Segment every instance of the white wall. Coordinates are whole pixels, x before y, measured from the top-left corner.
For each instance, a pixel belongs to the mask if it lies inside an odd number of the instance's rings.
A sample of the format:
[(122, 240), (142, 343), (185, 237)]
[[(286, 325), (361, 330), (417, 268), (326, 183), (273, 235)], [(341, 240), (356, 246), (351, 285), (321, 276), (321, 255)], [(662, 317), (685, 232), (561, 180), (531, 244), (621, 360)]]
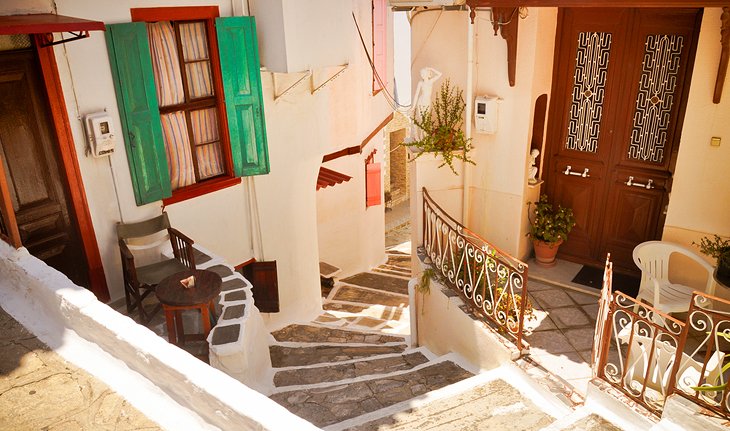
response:
[[(530, 251), (524, 235), (527, 227), (526, 204), (536, 192), (527, 188), (527, 172), (534, 102), (540, 94), (549, 93), (552, 69), (552, 57), (556, 19), (556, 9), (530, 8), (528, 18), (519, 20), (519, 31), (515, 87), (509, 87), (507, 71), (507, 44), (500, 35), (495, 36), (487, 11), (478, 12), (475, 24), (475, 48), (474, 95), (500, 96), (497, 133), (493, 135), (473, 134), (474, 151), (469, 154), (477, 166), (469, 166), (469, 214), (465, 224), (493, 244), (520, 258)], [(468, 12), (435, 12), (417, 14), (412, 21), (413, 81), (414, 88), (418, 81), (418, 71), (424, 66), (433, 66), (444, 74), (437, 87), (447, 78), (465, 91), (467, 64), (467, 34)], [(462, 214), (451, 214), (460, 220)]]
[[(707, 8), (704, 12), (680, 145), (665, 225), (662, 239), (690, 246), (693, 241), (698, 242), (701, 237), (716, 234), (730, 238), (730, 181), (727, 174), (730, 163), (730, 82), (726, 80), (720, 105), (712, 102), (720, 53), (720, 8)], [(698, 279), (699, 275), (676, 272), (677, 281)], [(730, 290), (721, 287), (715, 292), (718, 296), (730, 298)], [(710, 137), (721, 137), (721, 147), (710, 147)]]
[[(166, 207), (174, 226), (235, 266), (254, 256), (253, 243), (259, 236), (251, 234), (251, 226), (260, 223), (263, 254), (255, 256), (260, 260), (277, 260), (282, 313), (265, 317), (269, 325), (278, 325), (287, 320), (305, 318), (320, 310), (317, 242), (317, 198), (315, 192), (315, 180), (323, 154), (361, 142), (388, 114), (388, 106), (382, 97), (371, 95), (371, 73), (349, 14), (342, 37), (352, 58), (346, 71), (315, 94), (310, 94), (311, 85), (317, 86), (333, 75), (336, 68), (315, 69), (312, 81), (306, 80), (288, 95), (274, 102), (273, 74), (261, 72), (271, 168), (271, 174), (255, 177), (252, 183), (259, 216), (252, 217), (249, 202), (251, 184), (246, 180), (241, 184)], [(142, 220), (159, 214), (162, 208), (161, 201), (136, 207), (125, 150), (121, 141), (111, 158), (96, 159), (84, 156), (85, 140), (81, 119), (83, 115), (105, 109), (110, 113), (116, 131), (121, 128), (105, 40), (103, 32), (92, 32), (91, 37), (55, 47), (58, 68), (89, 207), (111, 296), (114, 300), (122, 296), (120, 260), (115, 231), (116, 223)], [(240, 12), (247, 10), (245, 1), (203, 0), (122, 0), (111, 2), (100, 2), (93, 0), (59, 0), (55, 2), (58, 14), (102, 21), (108, 24), (130, 21), (130, 8), (141, 7), (216, 5), (222, 17), (231, 15), (231, 7)], [(39, 0), (27, 4), (15, 1), (0, 3), (0, 14), (49, 12), (53, 3)], [(353, 0), (342, 7), (354, 10), (368, 41), (370, 28), (370, 0)], [(353, 230), (363, 231), (362, 225), (354, 225)], [(363, 223), (373, 223), (372, 217), (363, 219)], [(372, 246), (382, 249), (382, 244), (375, 241)], [(321, 16), (325, 23), (334, 16)], [(382, 232), (382, 221), (375, 222)]]

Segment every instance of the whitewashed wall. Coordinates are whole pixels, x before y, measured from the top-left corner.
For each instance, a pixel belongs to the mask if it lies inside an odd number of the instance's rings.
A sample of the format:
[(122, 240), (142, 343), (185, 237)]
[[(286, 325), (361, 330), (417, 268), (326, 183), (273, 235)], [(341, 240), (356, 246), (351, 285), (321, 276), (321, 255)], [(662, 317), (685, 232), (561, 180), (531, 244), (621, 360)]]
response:
[[(527, 228), (526, 202), (536, 194), (536, 189), (528, 189), (526, 182), (534, 102), (540, 94), (549, 93), (551, 81), (556, 9), (530, 8), (527, 19), (520, 19), (517, 56), (516, 83), (515, 87), (509, 87), (507, 71), (507, 48), (505, 40), (499, 35), (495, 36), (487, 11), (479, 12), (475, 21), (474, 96), (488, 95), (500, 97), (497, 134), (491, 135), (473, 133), (474, 150), (470, 155), (477, 165), (468, 167), (469, 213), (464, 224), (497, 246), (517, 256), (529, 254), (529, 245), (524, 236)], [(436, 12), (417, 14), (412, 21), (413, 84), (414, 90), (419, 80), (418, 72), (422, 67), (433, 66), (444, 75), (434, 88), (434, 94), (446, 78), (466, 92), (467, 60), (467, 28), (469, 20), (467, 12)], [(459, 220), (462, 214), (452, 214)]]
[[(202, 245), (234, 265), (254, 257), (254, 243), (259, 236), (250, 234), (257, 224), (248, 199), (254, 189), (263, 254), (257, 258), (278, 261), (281, 313), (267, 317), (270, 325), (309, 316), (320, 310), (318, 268), (317, 204), (315, 182), (322, 155), (360, 141), (390, 112), (383, 98), (371, 96), (371, 73), (352, 23), (346, 23), (343, 37), (349, 46), (350, 65), (344, 74), (312, 96), (308, 80), (282, 99), (274, 102), (273, 74), (262, 70), (262, 79), (271, 169), (271, 173), (229, 188), (168, 206), (167, 210), (173, 225)], [(107, 109), (117, 131), (121, 128), (105, 40), (103, 32), (91, 32), (91, 38), (57, 46), (55, 52), (82, 176), (112, 300), (122, 297), (120, 260), (115, 231), (116, 223), (142, 220), (159, 214), (162, 208), (161, 202), (136, 207), (126, 155), (121, 141), (112, 157), (99, 159), (84, 156), (85, 140), (81, 118), (86, 114)], [(215, 5), (219, 7), (220, 16), (247, 13), (246, 1), (202, 0), (121, 0), (117, 1), (69, 0), (23, 2), (13, 0), (0, 3), (0, 14), (50, 12), (111, 23), (130, 22), (130, 8), (143, 7)], [(371, 27), (369, 0), (353, 0), (347, 3), (358, 18), (368, 41)], [(382, 217), (354, 217), (352, 230), (366, 232), (374, 226), (382, 231)], [(314, 70), (315, 86), (328, 78), (335, 70), (325, 69)], [(382, 244), (377, 241), (363, 246), (379, 247), (382, 254)]]

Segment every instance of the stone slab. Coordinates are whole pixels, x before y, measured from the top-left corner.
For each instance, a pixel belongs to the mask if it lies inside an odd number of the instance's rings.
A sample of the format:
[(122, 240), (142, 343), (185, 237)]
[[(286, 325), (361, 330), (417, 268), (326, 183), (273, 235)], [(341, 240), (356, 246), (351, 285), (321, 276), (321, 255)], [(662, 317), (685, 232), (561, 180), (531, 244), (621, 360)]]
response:
[(102, 382), (86, 372), (67, 362), (6, 313), (0, 309), (0, 324), (2, 336), (0, 343), (0, 429), (11, 430), (161, 430), (159, 426), (150, 420)]
[(269, 397), (297, 415), (319, 427), (323, 427), (411, 399), (423, 394), (460, 381), (473, 375), (452, 362), (447, 361), (439, 363), (414, 371), (394, 376), (342, 385), (338, 385), (322, 388), (291, 391), (275, 394)]
[(408, 297), (397, 296), (386, 293), (363, 289), (358, 288), (354, 286), (340, 286), (332, 299), (334, 300), (360, 303), (367, 304), (379, 304), (388, 306), (403, 307), (408, 306)]
[(601, 417), (591, 413), (591, 415), (587, 416), (564, 428), (565, 431), (621, 431), (623, 430)]
[(293, 324), (272, 333), (272, 334), (277, 341), (284, 342), (337, 343), (360, 343), (377, 344), (397, 342), (405, 342), (405, 338), (396, 336), (376, 334), (372, 334), (326, 327), (313, 326), (307, 325)]
[(342, 282), (366, 287), (404, 295), (408, 295), (408, 280), (389, 276), (381, 274), (377, 274), (364, 272), (365, 273), (360, 273), (342, 280)]
[(348, 431), (390, 430), (395, 431), (418, 430), (441, 431), (464, 430), (474, 431), (481, 430), (507, 430), (524, 431), (541, 429), (553, 422), (552, 418), (544, 413), (532, 402), (524, 397), (513, 387), (502, 380), (496, 380), (449, 398), (444, 399), (355, 427), (347, 428)]
[(391, 346), (323, 346), (301, 347), (297, 348), (281, 346), (269, 346), (272, 365), (275, 368), (312, 365), (323, 363), (343, 361), (362, 358), (371, 356), (398, 353), (402, 353), (406, 348), (406, 344)]
[(410, 369), (429, 360), (419, 352), (413, 352), (405, 355), (361, 361), (353, 363), (330, 365), (325, 367), (296, 369), (277, 372), (274, 377), (274, 384), (278, 387), (297, 385), (303, 385), (326, 382), (331, 382), (368, 375), (383, 374)]

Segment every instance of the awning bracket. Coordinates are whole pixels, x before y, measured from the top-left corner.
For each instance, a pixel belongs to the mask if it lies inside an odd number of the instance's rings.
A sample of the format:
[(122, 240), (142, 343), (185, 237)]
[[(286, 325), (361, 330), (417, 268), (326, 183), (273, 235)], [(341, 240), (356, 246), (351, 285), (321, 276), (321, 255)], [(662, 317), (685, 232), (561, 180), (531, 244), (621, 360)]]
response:
[(65, 43), (89, 37), (89, 31), (85, 30), (83, 30), (76, 32), (72, 31), (66, 32), (74, 36), (70, 38), (64, 38), (55, 42), (54, 38), (53, 33), (46, 33), (40, 36), (41, 42), (41, 47), (47, 47)]

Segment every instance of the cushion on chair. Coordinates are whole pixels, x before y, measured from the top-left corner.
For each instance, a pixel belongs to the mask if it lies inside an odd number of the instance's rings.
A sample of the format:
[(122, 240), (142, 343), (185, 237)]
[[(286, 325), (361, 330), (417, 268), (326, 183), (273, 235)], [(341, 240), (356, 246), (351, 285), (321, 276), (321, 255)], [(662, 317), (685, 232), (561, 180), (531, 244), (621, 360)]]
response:
[(142, 284), (153, 285), (159, 284), (162, 280), (171, 275), (180, 272), (188, 270), (188, 267), (176, 259), (172, 259), (136, 268), (138, 281)]

